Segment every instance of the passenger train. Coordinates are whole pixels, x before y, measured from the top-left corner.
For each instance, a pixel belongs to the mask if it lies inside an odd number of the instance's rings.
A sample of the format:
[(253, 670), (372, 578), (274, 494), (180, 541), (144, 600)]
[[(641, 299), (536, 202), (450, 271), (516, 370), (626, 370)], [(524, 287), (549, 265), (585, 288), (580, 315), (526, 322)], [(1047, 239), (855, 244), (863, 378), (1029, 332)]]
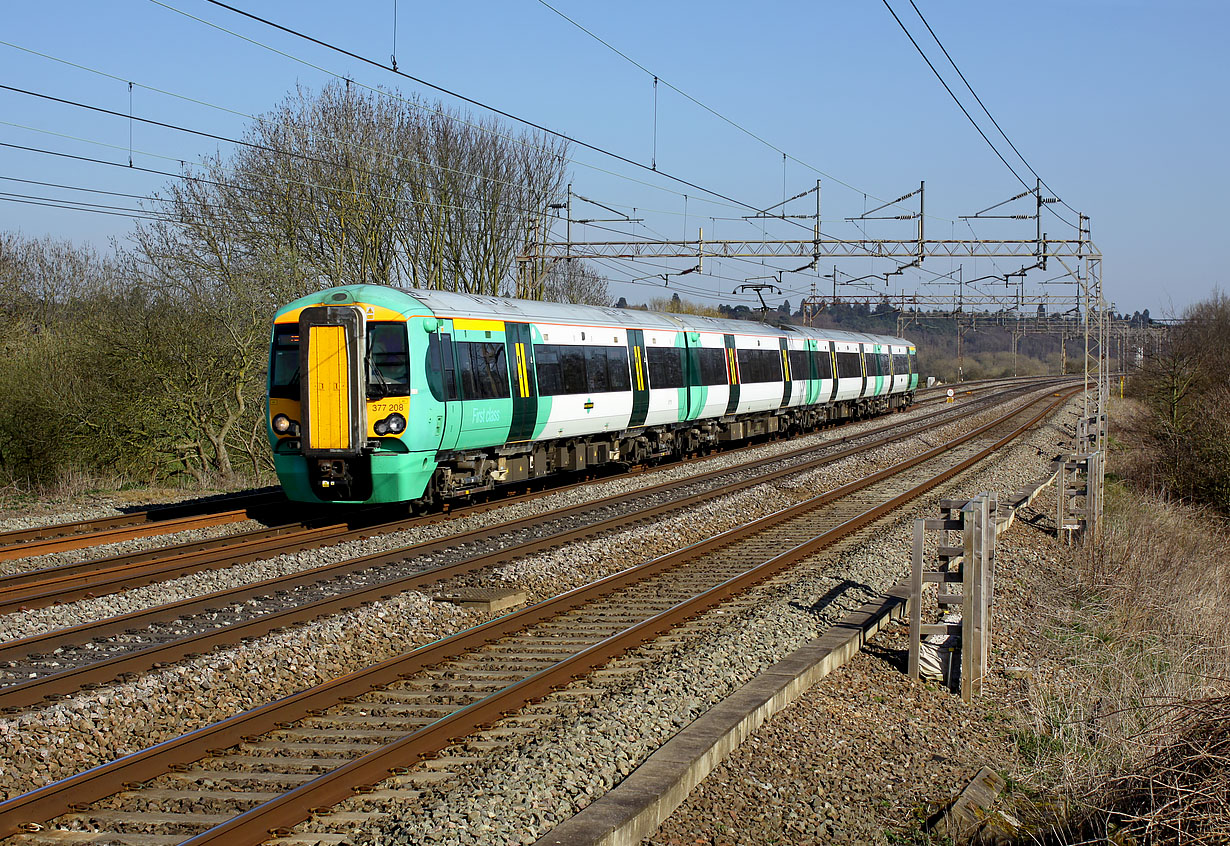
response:
[(918, 382), (913, 344), (900, 338), (675, 314), (519, 300), (449, 292), (357, 285), (322, 290), (283, 306), (274, 318), (268, 388), (268, 433), (278, 477), (290, 500), (309, 502), (354, 503), (428, 502), (463, 496), (560, 472), (582, 470), (611, 462), (636, 464), (759, 436), (812, 429), (827, 422), (904, 409), (912, 403)]

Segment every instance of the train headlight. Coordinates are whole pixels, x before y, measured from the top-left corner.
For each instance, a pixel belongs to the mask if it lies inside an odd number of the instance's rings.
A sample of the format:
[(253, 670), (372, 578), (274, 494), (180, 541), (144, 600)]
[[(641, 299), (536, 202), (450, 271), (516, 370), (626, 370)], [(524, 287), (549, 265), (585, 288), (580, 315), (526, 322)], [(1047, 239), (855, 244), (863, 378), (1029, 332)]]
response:
[(271, 422), (273, 430), (280, 435), (290, 434), (294, 424), (292, 420), (284, 414), (279, 413), (273, 417)]
[(382, 419), (373, 424), (373, 429), (376, 435), (381, 436), (387, 435), (389, 431), (387, 420)]
[(385, 418), (385, 422), (387, 425), (387, 429), (390, 434), (397, 435), (405, 431), (406, 427), (406, 418), (399, 413), (394, 413)]

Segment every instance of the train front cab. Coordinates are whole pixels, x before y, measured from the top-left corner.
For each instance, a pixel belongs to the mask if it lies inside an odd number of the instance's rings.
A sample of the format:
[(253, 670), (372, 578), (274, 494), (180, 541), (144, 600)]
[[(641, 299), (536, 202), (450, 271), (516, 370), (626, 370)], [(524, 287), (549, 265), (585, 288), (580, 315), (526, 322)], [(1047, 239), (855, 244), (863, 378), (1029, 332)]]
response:
[(405, 501), (421, 497), (432, 475), (442, 430), (443, 410), (426, 389), (428, 334), (422, 331), (422, 319), (407, 321), (407, 314), (395, 309), (329, 293), (330, 300), (289, 308), (275, 318), (270, 361), (268, 432), (278, 477), (289, 498), (298, 502), (373, 503)]

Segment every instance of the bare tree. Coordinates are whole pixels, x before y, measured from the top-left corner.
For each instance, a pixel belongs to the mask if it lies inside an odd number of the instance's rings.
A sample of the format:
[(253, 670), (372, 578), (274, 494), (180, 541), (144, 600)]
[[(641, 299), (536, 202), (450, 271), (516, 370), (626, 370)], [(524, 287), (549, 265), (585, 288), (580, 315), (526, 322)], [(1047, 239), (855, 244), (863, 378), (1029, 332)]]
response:
[(560, 260), (553, 263), (543, 281), (543, 299), (554, 302), (609, 306), (611, 302), (607, 280), (581, 259)]
[(494, 120), (479, 120), (412, 97), (372, 94), (337, 82), (315, 95), (300, 89), (253, 127), (243, 148), (218, 176), (241, 189), (229, 191), (230, 213), (269, 249), (274, 245), (328, 284), (412, 282), (414, 286), (496, 294), (511, 276), (515, 258), (533, 224), (558, 197), (564, 184), (567, 144), (532, 134), (514, 135)]

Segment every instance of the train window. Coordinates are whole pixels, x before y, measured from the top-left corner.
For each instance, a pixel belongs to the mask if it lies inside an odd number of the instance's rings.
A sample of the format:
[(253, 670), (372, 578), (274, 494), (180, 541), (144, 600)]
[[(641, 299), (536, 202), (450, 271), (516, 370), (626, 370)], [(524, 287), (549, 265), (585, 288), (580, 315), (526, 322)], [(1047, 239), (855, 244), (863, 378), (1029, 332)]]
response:
[(807, 350), (789, 350), (789, 357), (790, 375), (792, 380), (805, 380), (814, 378), (811, 372), (810, 363), (810, 357)]
[(893, 372), (896, 377), (909, 374), (909, 356), (903, 353), (901, 354), (892, 354), (892, 358)]
[(629, 390), (630, 385), (627, 347), (607, 347), (548, 345), (537, 345), (534, 350), (539, 396), (619, 391)]
[(725, 385), (729, 383), (727, 368), (726, 352), (724, 348), (699, 348), (700, 385)]
[(860, 361), (860, 354), (856, 352), (837, 352), (836, 354), (838, 369), (838, 378), (848, 378), (863, 377), (862, 369)]
[(587, 392), (587, 380), (585, 368), (585, 361), (584, 348), (577, 346), (559, 346), (559, 356), (564, 394), (578, 394)]
[(537, 384), (539, 395), (544, 396), (551, 396), (563, 394), (563, 385), (557, 345), (537, 345), (533, 351), (536, 368)]
[(585, 347), (585, 361), (587, 385), (588, 391), (592, 393), (602, 393), (608, 391), (607, 362), (607, 351), (605, 347)]
[(442, 333), (440, 337), (443, 354), (443, 375), (446, 397), (450, 401), (460, 400), (457, 377), (457, 369), (453, 343), (451, 334)]
[(462, 379), (462, 397), (467, 400), (505, 398), (510, 396), (505, 346), (503, 342), (460, 342), (456, 345)]
[(739, 349), (737, 353), (740, 377), (743, 383), (781, 382), (783, 378), (780, 349)]
[(889, 376), (892, 374), (891, 363), (891, 355), (888, 353), (877, 353), (879, 371), (879, 375), (884, 376)]
[(424, 360), (426, 382), (433, 398), (442, 402), (444, 398), (442, 383), (442, 362), (440, 336), (435, 333), (429, 334), (427, 355)]
[(832, 364), (832, 358), (829, 350), (826, 348), (813, 351), (812, 356), (816, 374), (818, 379), (833, 379)]
[(273, 397), (298, 400), (300, 396), (300, 384), (299, 329), (298, 324), (275, 324), (271, 352), (269, 396)]
[(367, 322), (367, 395), (369, 399), (391, 396), (408, 396), (410, 391), (409, 376), (409, 360), (406, 329), (406, 324), (399, 322)]
[(680, 388), (684, 386), (684, 380), (683, 349), (672, 347), (647, 347), (647, 358), (651, 387), (656, 389), (669, 388)]
[(631, 384), (630, 380), (628, 351), (626, 347), (607, 347), (608, 383), (608, 390), (613, 391), (626, 391), (630, 389)]

